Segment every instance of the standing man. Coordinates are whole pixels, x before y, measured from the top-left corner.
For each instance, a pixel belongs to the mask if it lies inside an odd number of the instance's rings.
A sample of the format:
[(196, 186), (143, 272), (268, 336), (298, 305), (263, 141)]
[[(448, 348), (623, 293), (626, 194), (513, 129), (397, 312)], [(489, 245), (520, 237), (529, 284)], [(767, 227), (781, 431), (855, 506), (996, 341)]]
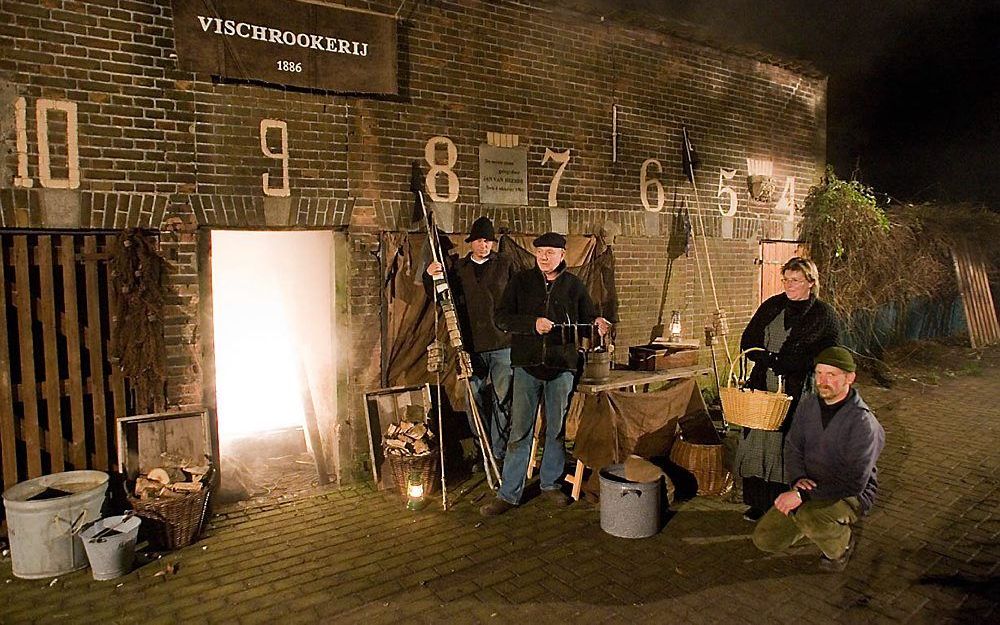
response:
[(497, 325), (512, 333), (511, 361), (514, 368), (512, 423), (501, 487), (494, 501), (481, 507), (481, 515), (488, 516), (503, 514), (520, 503), (525, 483), (539, 402), (544, 398), (546, 433), (540, 475), (542, 494), (556, 506), (564, 507), (572, 503), (557, 484), (565, 469), (564, 422), (579, 360), (578, 348), (573, 339), (575, 332), (562, 332), (556, 324), (596, 324), (602, 337), (610, 329), (610, 323), (597, 315), (595, 306), (582, 281), (566, 271), (565, 255), (566, 237), (550, 231), (534, 240), (536, 267), (517, 273), (508, 285), (497, 312)]
[(819, 565), (823, 571), (843, 571), (854, 551), (855, 539), (851, 526), (871, 508), (877, 491), (876, 462), (884, 446), (885, 431), (852, 385), (855, 379), (856, 366), (850, 351), (835, 345), (824, 350), (814, 359), (817, 396), (804, 396), (799, 404), (785, 442), (784, 455), (792, 489), (777, 497), (772, 508), (758, 522), (753, 535), (754, 544), (765, 552), (781, 552), (805, 536), (823, 551)]
[[(510, 425), (511, 382), (512, 378), (509, 335), (495, 325), (495, 309), (514, 271), (512, 261), (507, 257), (501, 257), (492, 249), (497, 239), (493, 223), (486, 217), (480, 217), (473, 223), (470, 234), (465, 241), (470, 244), (471, 252), (455, 262), (449, 272), (449, 280), (454, 294), (457, 312), (466, 348), (469, 352), (473, 370), (470, 381), (476, 403), (491, 444), (493, 454), (499, 464), (503, 462)], [(439, 262), (430, 262), (426, 272), (428, 276), (439, 275), (443, 269)], [(469, 414), (470, 426), (475, 437), (476, 429)]]

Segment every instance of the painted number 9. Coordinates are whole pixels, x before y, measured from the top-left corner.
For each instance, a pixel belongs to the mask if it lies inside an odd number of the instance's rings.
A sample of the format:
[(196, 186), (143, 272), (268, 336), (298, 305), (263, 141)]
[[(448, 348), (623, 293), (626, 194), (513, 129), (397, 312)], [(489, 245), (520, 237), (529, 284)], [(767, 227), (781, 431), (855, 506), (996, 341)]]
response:
[(277, 63), (277, 69), (280, 71), (298, 73), (302, 72), (302, 62), (293, 62), (284, 60), (280, 60), (275, 63)]

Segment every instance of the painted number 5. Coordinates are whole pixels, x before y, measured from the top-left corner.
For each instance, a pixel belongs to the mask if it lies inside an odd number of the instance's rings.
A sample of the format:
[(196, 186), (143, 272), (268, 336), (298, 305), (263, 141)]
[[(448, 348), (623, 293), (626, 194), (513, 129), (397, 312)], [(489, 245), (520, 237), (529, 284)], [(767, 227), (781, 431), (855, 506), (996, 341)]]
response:
[(560, 180), (570, 160), (570, 150), (568, 149), (563, 152), (554, 152), (550, 149), (546, 148), (541, 164), (544, 165), (550, 160), (560, 164), (550, 183), (548, 194), (548, 207), (557, 207), (557, 193)]
[[(738, 206), (738, 199), (736, 191), (730, 187), (725, 185), (725, 181), (732, 180), (736, 174), (736, 170), (720, 168), (719, 173), (719, 183), (717, 197), (719, 200), (719, 209), (723, 216), (730, 217), (735, 217)], [(728, 196), (728, 210), (725, 206), (726, 201), (723, 196)]]

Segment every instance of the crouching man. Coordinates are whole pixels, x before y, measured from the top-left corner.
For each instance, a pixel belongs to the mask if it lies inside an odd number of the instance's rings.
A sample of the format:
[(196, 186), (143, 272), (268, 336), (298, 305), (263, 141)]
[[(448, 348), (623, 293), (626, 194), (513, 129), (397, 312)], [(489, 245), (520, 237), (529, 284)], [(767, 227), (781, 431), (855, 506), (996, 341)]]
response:
[(850, 352), (841, 346), (826, 348), (815, 359), (815, 380), (818, 396), (804, 396), (796, 411), (784, 445), (784, 457), (792, 489), (777, 497), (772, 508), (757, 522), (752, 541), (762, 551), (779, 553), (805, 536), (824, 552), (819, 564), (822, 571), (843, 571), (853, 553), (855, 542), (852, 525), (871, 508), (877, 489), (876, 462), (884, 446), (884, 430), (852, 385), (855, 379), (856, 365)]

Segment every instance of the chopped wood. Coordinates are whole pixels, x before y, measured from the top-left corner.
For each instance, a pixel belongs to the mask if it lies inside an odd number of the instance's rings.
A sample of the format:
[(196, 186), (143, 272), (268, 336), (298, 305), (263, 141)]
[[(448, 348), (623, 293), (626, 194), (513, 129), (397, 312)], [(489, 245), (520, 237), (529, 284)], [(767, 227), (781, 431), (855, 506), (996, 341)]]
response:
[(387, 428), (383, 440), (383, 449), (385, 454), (397, 456), (423, 456), (434, 452), (432, 443), (434, 436), (426, 424), (409, 421), (404, 419), (397, 424), (390, 424)]
[(197, 481), (209, 473), (210, 469), (209, 465), (201, 465), (197, 466), (186, 466), (182, 467), (183, 472), (191, 476), (192, 480)]
[(173, 482), (179, 482), (188, 481), (183, 471), (176, 467), (169, 467), (158, 467), (150, 470), (147, 475), (148, 479), (165, 484), (169, 484)]
[(164, 486), (157, 494), (158, 497), (175, 498), (184, 496), (184, 493), (179, 492), (174, 490), (169, 486)]
[(187, 492), (197, 492), (203, 490), (203, 483), (199, 481), (193, 482), (173, 482), (166, 487), (174, 491)]

